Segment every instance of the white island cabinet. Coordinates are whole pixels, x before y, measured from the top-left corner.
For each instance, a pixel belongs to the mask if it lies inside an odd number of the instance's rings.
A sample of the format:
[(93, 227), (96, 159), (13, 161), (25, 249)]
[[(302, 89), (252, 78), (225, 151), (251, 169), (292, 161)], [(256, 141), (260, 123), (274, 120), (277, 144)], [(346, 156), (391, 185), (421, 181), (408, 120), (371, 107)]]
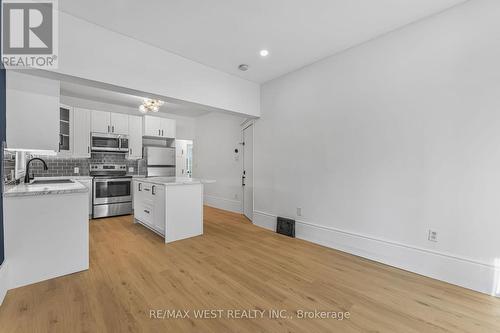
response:
[(166, 243), (201, 235), (203, 234), (203, 185), (201, 181), (195, 180), (189, 178), (169, 177), (153, 177), (151, 178), (135, 178), (133, 183), (134, 217), (134, 221), (143, 225), (164, 237)]

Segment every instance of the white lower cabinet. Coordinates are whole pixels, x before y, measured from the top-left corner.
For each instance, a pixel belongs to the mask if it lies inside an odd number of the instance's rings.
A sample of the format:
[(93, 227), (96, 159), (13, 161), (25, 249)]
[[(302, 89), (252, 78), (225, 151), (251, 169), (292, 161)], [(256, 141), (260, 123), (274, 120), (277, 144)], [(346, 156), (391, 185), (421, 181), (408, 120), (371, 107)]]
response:
[(153, 223), (153, 228), (161, 234), (165, 235), (166, 220), (165, 213), (165, 186), (161, 185), (152, 185), (152, 191), (153, 203), (154, 207), (158, 207), (158, 209), (154, 210)]
[(92, 202), (93, 198), (92, 185), (92, 179), (79, 179), (78, 182), (79, 182), (86, 187), (87, 187), (88, 191), (88, 199), (89, 199), (88, 204), (89, 214), (87, 215), (91, 216), (92, 214), (92, 209), (93, 207)]
[(157, 185), (153, 184), (134, 181), (134, 189), (133, 194), (135, 219), (152, 230), (162, 235), (165, 235), (165, 187), (161, 185)]

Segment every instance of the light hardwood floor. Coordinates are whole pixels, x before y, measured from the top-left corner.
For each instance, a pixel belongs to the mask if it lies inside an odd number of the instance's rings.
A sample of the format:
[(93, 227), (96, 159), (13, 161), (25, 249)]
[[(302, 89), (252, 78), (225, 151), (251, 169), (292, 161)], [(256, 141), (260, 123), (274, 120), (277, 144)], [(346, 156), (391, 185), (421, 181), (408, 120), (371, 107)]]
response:
[[(500, 332), (500, 300), (468, 290), (296, 239), (291, 239), (254, 226), (240, 215), (205, 207), (205, 235), (165, 245), (162, 239), (139, 225), (133, 224), (130, 216), (93, 220), (90, 226), (90, 270), (9, 291), (4, 303), (0, 308), (0, 332), (299, 332)], [(176, 309), (185, 310), (206, 309), (286, 309), (293, 319), (241, 319), (195, 319), (192, 311), (190, 319), (150, 319), (151, 309)], [(348, 311), (351, 318), (340, 321), (331, 319), (296, 319), (296, 310)]]

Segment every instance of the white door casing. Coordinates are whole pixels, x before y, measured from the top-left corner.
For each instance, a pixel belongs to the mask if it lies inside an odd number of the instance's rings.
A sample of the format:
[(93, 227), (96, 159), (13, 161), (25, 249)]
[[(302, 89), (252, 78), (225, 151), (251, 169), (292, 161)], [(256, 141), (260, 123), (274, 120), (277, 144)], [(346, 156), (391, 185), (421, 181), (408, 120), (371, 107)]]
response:
[(242, 133), (243, 141), (243, 173), (242, 177), (243, 193), (243, 212), (246, 217), (252, 221), (253, 219), (253, 124), (251, 124), (244, 128)]

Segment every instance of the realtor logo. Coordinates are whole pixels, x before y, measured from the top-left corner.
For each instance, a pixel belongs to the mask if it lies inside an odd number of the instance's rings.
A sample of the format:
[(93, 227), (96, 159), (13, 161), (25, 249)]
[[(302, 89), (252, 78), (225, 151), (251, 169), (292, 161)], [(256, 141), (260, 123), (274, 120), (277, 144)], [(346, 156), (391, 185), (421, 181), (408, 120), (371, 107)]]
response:
[(57, 68), (57, 21), (58, 16), (57, 7), (57, 0), (33, 1), (27, 0), (3, 0), (2, 5), (2, 63), (5, 68)]

